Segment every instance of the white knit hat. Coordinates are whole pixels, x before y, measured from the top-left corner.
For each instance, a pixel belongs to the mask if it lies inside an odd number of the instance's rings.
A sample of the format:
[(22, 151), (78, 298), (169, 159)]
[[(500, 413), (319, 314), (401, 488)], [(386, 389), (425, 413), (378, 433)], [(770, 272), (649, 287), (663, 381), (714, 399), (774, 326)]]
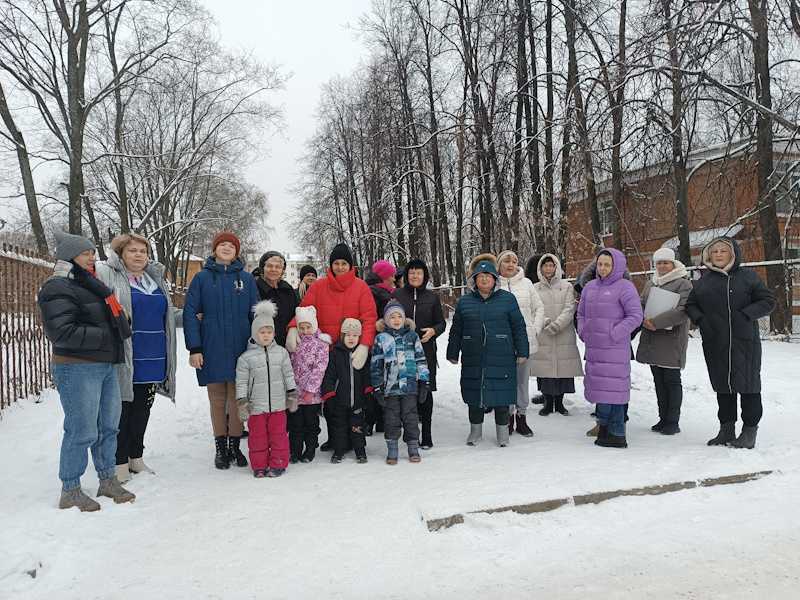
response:
[(311, 305), (308, 306), (296, 308), (295, 316), (297, 324), (304, 323), (309, 323), (312, 327), (312, 333), (317, 331), (318, 327), (317, 312), (315, 307)]
[(258, 303), (254, 306), (254, 318), (251, 327), (251, 336), (254, 341), (258, 342), (257, 332), (264, 327), (270, 327), (274, 329), (274, 318), (277, 313), (277, 307), (274, 302), (266, 300)]
[(671, 248), (663, 247), (654, 252), (652, 257), (653, 265), (659, 261), (669, 261), (674, 263), (676, 260), (675, 252)]
[(347, 318), (342, 321), (341, 327), (341, 333), (346, 334), (350, 333), (361, 336), (362, 331), (362, 326), (361, 322), (357, 319), (351, 318)]

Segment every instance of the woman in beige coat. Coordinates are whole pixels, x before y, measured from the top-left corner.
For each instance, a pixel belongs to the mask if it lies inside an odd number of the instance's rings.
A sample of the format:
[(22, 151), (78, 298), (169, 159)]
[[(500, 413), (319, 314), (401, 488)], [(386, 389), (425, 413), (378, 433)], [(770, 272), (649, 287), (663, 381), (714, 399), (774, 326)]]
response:
[(533, 357), (531, 374), (537, 377), (538, 388), (543, 394), (545, 403), (539, 414), (545, 416), (555, 411), (567, 416), (568, 412), (563, 403), (564, 394), (575, 392), (574, 377), (583, 376), (583, 372), (580, 355), (577, 345), (573, 319), (576, 308), (575, 296), (572, 286), (563, 279), (563, 270), (557, 257), (552, 254), (544, 254), (539, 261), (537, 269), (540, 281), (534, 287), (544, 306), (544, 327), (538, 338), (538, 351)]

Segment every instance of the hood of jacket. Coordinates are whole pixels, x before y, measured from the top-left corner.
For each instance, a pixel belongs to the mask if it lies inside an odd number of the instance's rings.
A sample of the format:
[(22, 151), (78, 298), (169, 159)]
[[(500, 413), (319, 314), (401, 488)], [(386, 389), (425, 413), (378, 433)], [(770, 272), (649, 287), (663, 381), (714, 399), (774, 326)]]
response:
[[(536, 270), (538, 281), (545, 285), (550, 286), (563, 278), (563, 270), (559, 259), (553, 254), (542, 254), (536, 266)], [(555, 273), (549, 282), (542, 274), (542, 266), (546, 258), (551, 258), (555, 265)]]
[(525, 272), (522, 267), (518, 266), (515, 274), (511, 277), (505, 277), (501, 275), (498, 275), (498, 280), (501, 285), (508, 285), (509, 283), (513, 286), (521, 281), (526, 278)]
[(525, 276), (529, 279), (534, 283), (537, 283), (539, 280), (539, 275), (538, 268), (541, 258), (545, 255), (539, 254), (534, 254), (527, 262), (525, 268)]
[(673, 261), (674, 269), (663, 276), (659, 276), (657, 272), (654, 272), (651, 278), (653, 285), (660, 287), (672, 281), (683, 278), (687, 278), (689, 274), (685, 266), (681, 261), (676, 260)]
[(397, 336), (403, 335), (410, 331), (415, 331), (416, 326), (413, 320), (409, 318), (405, 318), (404, 324), (399, 330), (395, 330), (387, 326), (384, 319), (379, 319), (376, 323), (376, 330), (379, 334), (385, 332)]
[[(704, 246), (701, 256), (701, 262), (710, 270), (728, 274), (738, 269), (741, 263), (741, 249), (737, 241), (730, 237), (726, 236), (721, 236), (712, 240)], [(715, 267), (711, 261), (710, 252), (711, 248), (719, 242), (726, 243), (731, 249), (733, 256), (731, 263), (723, 268)]]
[(602, 285), (610, 285), (623, 278), (624, 275), (627, 269), (627, 260), (624, 254), (616, 248), (605, 248), (600, 254), (607, 253), (611, 255), (613, 262), (612, 272), (605, 278), (597, 278), (599, 283)]
[(403, 271), (403, 275), (404, 287), (409, 290), (415, 289), (408, 282), (408, 274), (410, 269), (421, 269), (423, 272), (423, 282), (419, 289), (426, 289), (428, 283), (430, 279), (430, 273), (427, 265), (422, 259), (411, 259), (405, 267)]
[(474, 272), (477, 267), (482, 261), (486, 261), (492, 264), (496, 271), (498, 266), (496, 257), (492, 254), (488, 253), (483, 253), (474, 257), (470, 262), (467, 271), (466, 275), (466, 279), (468, 282), (472, 282)]

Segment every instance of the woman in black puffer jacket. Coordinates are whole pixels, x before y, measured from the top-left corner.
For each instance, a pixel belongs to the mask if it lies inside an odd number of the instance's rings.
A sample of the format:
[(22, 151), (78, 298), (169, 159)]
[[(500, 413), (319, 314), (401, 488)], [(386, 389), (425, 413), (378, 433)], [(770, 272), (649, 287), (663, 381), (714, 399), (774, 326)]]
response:
[(59, 475), (63, 485), (59, 508), (77, 507), (82, 511), (96, 511), (101, 506), (81, 491), (80, 480), (88, 464), (87, 452), (90, 448), (100, 483), (97, 495), (110, 497), (117, 503), (133, 501), (136, 497), (121, 486), (115, 475), (117, 434), (121, 411), (121, 400), (116, 364), (124, 361), (123, 340), (131, 336), (130, 324), (113, 291), (94, 276), (95, 248), (89, 239), (56, 231), (56, 263), (53, 275), (43, 285), (37, 296), (45, 332), (53, 347), (53, 375), (64, 412), (64, 433), (61, 445)]
[(441, 301), (438, 295), (427, 288), (429, 277), (429, 271), (425, 262), (419, 259), (413, 259), (406, 265), (403, 278), (405, 282), (404, 286), (395, 290), (393, 297), (402, 304), (408, 318), (413, 320), (421, 340), (430, 374), (430, 384), (427, 399), (417, 407), (422, 430), (420, 446), (425, 450), (433, 446), (431, 429), (433, 404), (433, 393), (436, 389), (436, 377), (437, 361), (436, 338), (444, 333), (446, 326)]

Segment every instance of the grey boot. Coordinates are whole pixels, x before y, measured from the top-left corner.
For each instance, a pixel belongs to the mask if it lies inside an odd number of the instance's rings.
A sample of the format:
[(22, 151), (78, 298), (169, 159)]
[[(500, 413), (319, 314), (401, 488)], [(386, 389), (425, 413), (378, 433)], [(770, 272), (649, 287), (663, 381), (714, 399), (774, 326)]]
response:
[(500, 447), (506, 447), (509, 442), (509, 438), (508, 429), (507, 425), (496, 425), (496, 430), (497, 442)]
[(735, 440), (736, 436), (735, 429), (735, 421), (730, 423), (724, 423), (720, 425), (720, 430), (717, 436), (708, 441), (707, 445), (711, 446), (720, 445), (725, 445)]
[(755, 445), (758, 426), (751, 427), (743, 426), (741, 433), (738, 438), (732, 441), (728, 444), (730, 447), (739, 448), (753, 449)]
[(59, 509), (66, 509), (74, 507), (78, 507), (81, 512), (93, 512), (101, 509), (100, 504), (86, 495), (79, 487), (71, 490), (62, 490), (59, 505)]
[(133, 502), (136, 497), (134, 494), (123, 488), (115, 476), (108, 479), (101, 479), (97, 494), (97, 497), (104, 496), (113, 499), (115, 503), (119, 504), (120, 503)]
[(470, 446), (476, 446), (482, 439), (482, 430), (483, 424), (482, 423), (478, 424), (470, 424), (470, 433), (467, 439), (466, 444)]

